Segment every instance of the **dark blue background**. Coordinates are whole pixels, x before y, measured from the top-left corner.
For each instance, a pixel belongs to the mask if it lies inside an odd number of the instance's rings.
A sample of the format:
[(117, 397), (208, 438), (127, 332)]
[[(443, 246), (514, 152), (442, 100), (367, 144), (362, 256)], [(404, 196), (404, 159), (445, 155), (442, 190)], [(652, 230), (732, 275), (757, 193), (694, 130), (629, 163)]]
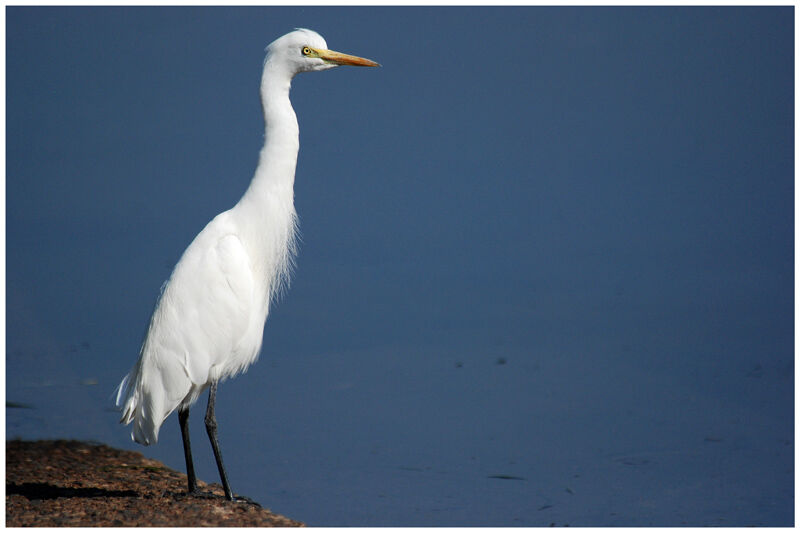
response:
[[(218, 397), (220, 436), (233, 488), (284, 514), (314, 525), (792, 525), (794, 504), (793, 349), (794, 8), (7, 8), (7, 13), (7, 293), (7, 401), (6, 437), (93, 439), (142, 452), (184, 470), (176, 417), (166, 420), (158, 446), (141, 449), (117, 423), (109, 396), (134, 361), (159, 288), (185, 247), (211, 217), (235, 204), (253, 174), (264, 131), (258, 93), (264, 46), (296, 26), (319, 30), (331, 48), (380, 61), (382, 69), (344, 69), (296, 77), (292, 97), (302, 132), (295, 193), (303, 238), (292, 288), (269, 317), (261, 360), (245, 375), (221, 386)], [(202, 426), (203, 399), (192, 418), (198, 476), (210, 483), (218, 478)]]

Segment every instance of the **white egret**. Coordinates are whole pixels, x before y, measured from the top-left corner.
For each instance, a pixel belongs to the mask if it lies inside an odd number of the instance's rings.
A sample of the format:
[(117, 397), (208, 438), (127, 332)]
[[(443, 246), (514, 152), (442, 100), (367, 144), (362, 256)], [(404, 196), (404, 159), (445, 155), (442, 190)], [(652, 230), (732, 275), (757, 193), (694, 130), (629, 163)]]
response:
[(298, 29), (275, 40), (266, 49), (260, 92), (265, 123), (265, 140), (253, 178), (246, 192), (234, 207), (216, 216), (195, 238), (185, 251), (162, 289), (135, 366), (117, 387), (116, 404), (122, 407), (121, 424), (133, 423), (132, 438), (138, 443), (149, 445), (158, 442), (159, 427), (176, 408), (182, 435), (190, 494), (198, 494), (191, 452), (188, 425), (189, 409), (205, 389), (209, 389), (205, 423), (227, 500), (234, 500), (219, 448), (214, 407), (217, 386), (220, 381), (243, 372), (257, 359), (262, 343), (263, 330), (271, 302), (287, 283), (295, 253), (296, 214), (293, 203), (293, 188), (299, 143), (298, 123), (289, 98), (291, 82), (297, 73), (326, 70), (341, 65), (380, 66), (371, 60), (328, 50), (325, 40), (318, 33), (305, 29)]

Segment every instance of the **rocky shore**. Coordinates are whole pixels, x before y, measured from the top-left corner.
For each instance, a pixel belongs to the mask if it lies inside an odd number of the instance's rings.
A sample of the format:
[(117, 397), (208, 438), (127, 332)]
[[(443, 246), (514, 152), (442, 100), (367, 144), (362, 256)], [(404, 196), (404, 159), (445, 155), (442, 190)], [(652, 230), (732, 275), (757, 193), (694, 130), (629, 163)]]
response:
[(303, 526), (303, 523), (275, 514), (257, 504), (227, 502), (224, 498), (221, 486), (197, 481), (201, 490), (212, 497), (191, 497), (186, 495), (186, 476), (136, 452), (119, 450), (97, 443), (58, 440), (54, 441), (6, 441), (6, 527), (28, 526), (45, 527), (72, 526), (163, 526), (186, 527), (206, 526), (227, 527), (284, 527)]

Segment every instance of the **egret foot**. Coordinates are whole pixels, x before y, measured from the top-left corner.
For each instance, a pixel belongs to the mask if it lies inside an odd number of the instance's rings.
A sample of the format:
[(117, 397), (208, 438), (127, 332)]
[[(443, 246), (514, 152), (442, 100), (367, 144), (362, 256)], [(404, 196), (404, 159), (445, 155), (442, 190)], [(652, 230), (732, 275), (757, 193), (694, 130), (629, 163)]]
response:
[(232, 502), (237, 503), (244, 503), (256, 506), (260, 508), (261, 508), (261, 505), (257, 502), (248, 497), (239, 495), (234, 495), (233, 498)]
[(201, 499), (223, 499), (224, 497), (209, 491), (202, 491), (198, 489), (186, 493), (186, 497)]
[(187, 492), (182, 494), (183, 497), (192, 498), (214, 500), (226, 500), (235, 503), (240, 503), (254, 505), (260, 508), (260, 504), (248, 497), (239, 495), (233, 495), (232, 499), (229, 499), (225, 496), (209, 491), (202, 491), (198, 489), (191, 492)]

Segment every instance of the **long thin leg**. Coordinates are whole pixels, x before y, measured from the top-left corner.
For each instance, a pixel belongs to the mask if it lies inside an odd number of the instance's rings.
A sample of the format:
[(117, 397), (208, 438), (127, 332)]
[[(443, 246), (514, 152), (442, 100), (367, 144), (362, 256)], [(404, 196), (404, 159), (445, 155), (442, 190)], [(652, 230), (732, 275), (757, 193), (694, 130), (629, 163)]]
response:
[(192, 458), (188, 423), (189, 413), (189, 408), (187, 407), (184, 409), (179, 409), (178, 413), (178, 417), (180, 425), (183, 443), (188, 481), (188, 490), (189, 494), (197, 493), (197, 483)]
[(233, 501), (233, 494), (230, 488), (219, 447), (217, 436), (217, 424), (214, 411), (217, 383), (215, 380), (210, 386), (207, 411), (205, 417), (205, 423), (208, 435), (212, 446), (226, 498), (230, 501)]

